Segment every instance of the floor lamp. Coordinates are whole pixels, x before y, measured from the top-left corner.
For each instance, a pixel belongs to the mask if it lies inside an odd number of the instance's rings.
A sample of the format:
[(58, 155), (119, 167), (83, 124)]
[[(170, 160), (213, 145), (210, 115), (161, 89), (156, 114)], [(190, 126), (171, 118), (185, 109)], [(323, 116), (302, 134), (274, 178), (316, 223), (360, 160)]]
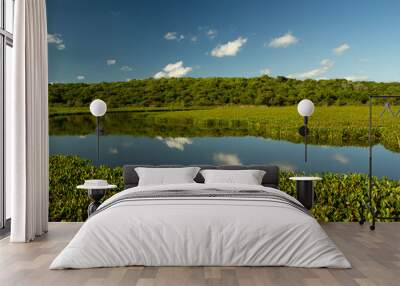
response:
[(92, 115), (96, 117), (96, 124), (97, 144), (97, 157), (98, 165), (100, 165), (100, 160), (99, 156), (100, 150), (99, 142), (100, 132), (100, 117), (104, 116), (107, 110), (107, 106), (105, 102), (100, 99), (96, 99), (90, 103), (90, 111)]
[(308, 127), (308, 117), (310, 117), (313, 113), (315, 108), (313, 103), (311, 100), (307, 99), (302, 99), (298, 104), (297, 109), (299, 114), (304, 117), (304, 124), (299, 130), (300, 135), (304, 137), (305, 149), (305, 162), (307, 162), (307, 136), (309, 132)]
[[(385, 216), (378, 216), (378, 212), (376, 208), (372, 205), (373, 200), (372, 196), (373, 182), (373, 164), (372, 158), (373, 152), (373, 136), (372, 132), (373, 124), (373, 111), (372, 113), (373, 105), (373, 99), (400, 99), (400, 96), (392, 95), (369, 95), (369, 124), (368, 133), (369, 155), (369, 161), (368, 184), (368, 192), (367, 203), (363, 199), (361, 202), (361, 218), (359, 222), (362, 226), (365, 223), (366, 219), (364, 212), (365, 207), (371, 213), (372, 217), (372, 223), (370, 226), (370, 230), (375, 230), (376, 221), (377, 219), (386, 220), (391, 220), (398, 221), (400, 220), (400, 216), (389, 217)], [(381, 117), (387, 108), (390, 107), (390, 104), (385, 103), (384, 110), (379, 117)], [(394, 115), (392, 111), (390, 108), (390, 112)]]

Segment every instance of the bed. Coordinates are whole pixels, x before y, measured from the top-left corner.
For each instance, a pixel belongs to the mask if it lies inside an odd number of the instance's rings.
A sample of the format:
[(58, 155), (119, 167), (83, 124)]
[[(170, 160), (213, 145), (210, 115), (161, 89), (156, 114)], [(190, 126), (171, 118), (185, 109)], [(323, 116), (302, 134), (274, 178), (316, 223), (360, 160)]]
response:
[(83, 225), (77, 234), (51, 264), (49, 269), (109, 267), (140, 265), (149, 266), (272, 266), (350, 268), (350, 264), (343, 254), (307, 210), (294, 198), (279, 190), (279, 168), (274, 166), (200, 166), (201, 169), (248, 170), (265, 170), (260, 185), (205, 183), (202, 175), (198, 172), (193, 183), (144, 186), (138, 186), (139, 177), (136, 171), (138, 166), (129, 165), (124, 167), (124, 176), (125, 190), (106, 200), (99, 208)]

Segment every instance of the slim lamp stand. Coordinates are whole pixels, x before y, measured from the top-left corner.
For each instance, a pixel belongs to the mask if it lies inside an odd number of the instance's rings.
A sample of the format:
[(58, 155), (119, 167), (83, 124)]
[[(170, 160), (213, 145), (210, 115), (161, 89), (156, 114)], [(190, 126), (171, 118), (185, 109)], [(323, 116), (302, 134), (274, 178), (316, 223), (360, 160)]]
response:
[(373, 186), (372, 173), (373, 172), (372, 163), (373, 162), (372, 155), (373, 155), (372, 150), (372, 106), (373, 108), (372, 102), (373, 98), (387, 99), (390, 98), (400, 98), (400, 96), (389, 96), (369, 95), (369, 127), (368, 132), (369, 154), (369, 158), (368, 191), (368, 200), (366, 204), (364, 200), (361, 203), (361, 219), (359, 222), (362, 226), (366, 220), (364, 214), (364, 210), (367, 209), (372, 215), (372, 222), (370, 226), (370, 230), (375, 230), (376, 220), (379, 219), (393, 220), (397, 221), (400, 220), (400, 217), (381, 217), (377, 216), (377, 210), (372, 205), (372, 190)]
[(100, 117), (97, 116), (96, 119), (96, 126), (97, 142), (97, 162), (100, 167), (100, 161), (99, 157), (100, 149), (99, 151), (100, 147), (99, 139), (100, 135)]
[(307, 162), (307, 137), (308, 133), (306, 132), (308, 132), (307, 128), (308, 130), (307, 124), (308, 126), (308, 116), (305, 116), (304, 119), (304, 124), (305, 128), (304, 133), (305, 149), (305, 162)]
[(305, 163), (307, 163), (307, 145), (308, 125), (308, 117), (310, 117), (314, 112), (314, 105), (312, 101), (308, 99), (304, 99), (299, 102), (297, 106), (297, 110), (300, 116), (304, 117), (304, 125), (299, 128), (299, 134), (304, 137), (304, 146), (305, 148), (304, 153)]
[(99, 157), (100, 151), (100, 145), (99, 141), (100, 133), (100, 117), (105, 115), (105, 114), (107, 110), (107, 106), (105, 102), (100, 99), (96, 99), (91, 102), (91, 103), (89, 108), (92, 115), (96, 117), (96, 125), (97, 145), (97, 162), (100, 167), (100, 155)]

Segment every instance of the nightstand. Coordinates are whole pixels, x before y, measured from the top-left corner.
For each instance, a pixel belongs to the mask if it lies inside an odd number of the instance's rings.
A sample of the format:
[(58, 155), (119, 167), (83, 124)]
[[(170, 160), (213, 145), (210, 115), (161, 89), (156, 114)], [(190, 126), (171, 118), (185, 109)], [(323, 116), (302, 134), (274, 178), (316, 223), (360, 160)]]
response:
[(309, 210), (312, 208), (314, 200), (314, 193), (313, 186), (315, 181), (319, 181), (323, 179), (319, 177), (310, 177), (305, 176), (301, 177), (290, 177), (289, 179), (297, 182), (296, 183), (297, 198), (304, 206), (306, 208)]
[(109, 184), (98, 186), (85, 183), (86, 184), (77, 186), (77, 189), (82, 189), (87, 190), (88, 194), (88, 195), (92, 200), (92, 201), (89, 205), (87, 211), (89, 216), (94, 212), (95, 212), (97, 208), (101, 205), (101, 199), (104, 197), (107, 190), (117, 188), (117, 186), (115, 185), (109, 185)]

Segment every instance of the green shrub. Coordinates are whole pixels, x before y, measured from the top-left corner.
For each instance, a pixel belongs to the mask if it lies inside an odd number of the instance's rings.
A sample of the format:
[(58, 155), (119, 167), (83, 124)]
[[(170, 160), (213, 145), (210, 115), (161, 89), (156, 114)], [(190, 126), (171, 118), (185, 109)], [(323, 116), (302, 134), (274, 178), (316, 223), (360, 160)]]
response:
[[(97, 167), (92, 165), (90, 161), (74, 156), (55, 155), (50, 157), (50, 202), (49, 209), (50, 221), (84, 221), (87, 217), (87, 207), (90, 201), (85, 190), (77, 190), (76, 186), (91, 178), (104, 179), (118, 186), (116, 190), (107, 193), (106, 198), (123, 189), (122, 167), (112, 168), (104, 166)], [(360, 217), (360, 201), (367, 200), (368, 184), (368, 177), (364, 174), (341, 174), (328, 173), (321, 175), (324, 179), (316, 184), (317, 197), (312, 212), (319, 221), (358, 221)], [(384, 178), (380, 179), (374, 178), (373, 198), (376, 205), (379, 216), (393, 216), (400, 214), (400, 183)], [(293, 196), (296, 195), (295, 183), (288, 178), (296, 174), (292, 172), (281, 172), (280, 189)], [(371, 220), (371, 214), (366, 217)]]
[(117, 184), (118, 188), (112, 191), (107, 191), (106, 198), (107, 198), (119, 191), (123, 190), (122, 168), (110, 168), (105, 166), (97, 167), (92, 165), (90, 161), (76, 156), (69, 156), (55, 155), (50, 157), (49, 166), (49, 217), (50, 221), (84, 221), (87, 217), (87, 207), (90, 202), (86, 191), (76, 189), (76, 186), (84, 183), (84, 180), (93, 178), (100, 179), (104, 179), (113, 184)]

